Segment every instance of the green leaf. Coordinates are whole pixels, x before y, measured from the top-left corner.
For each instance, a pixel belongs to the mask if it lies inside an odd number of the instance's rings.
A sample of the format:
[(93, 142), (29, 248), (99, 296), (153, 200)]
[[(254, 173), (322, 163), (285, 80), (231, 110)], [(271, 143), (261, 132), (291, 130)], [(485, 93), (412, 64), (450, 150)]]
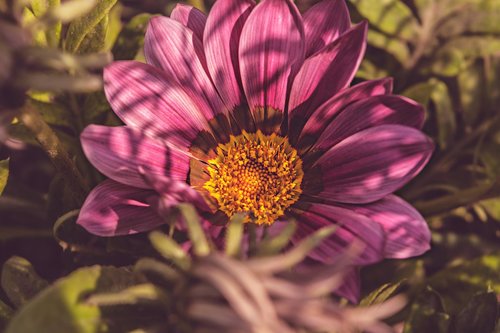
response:
[[(31, 0), (31, 7), (35, 16), (39, 18), (43, 17), (48, 11), (60, 6), (60, 0)], [(62, 24), (60, 21), (54, 23), (48, 27), (45, 27), (44, 32), (45, 36), (48, 46), (55, 48), (59, 45), (61, 34)]]
[(149, 238), (154, 248), (165, 258), (170, 260), (174, 263), (179, 267), (183, 269), (187, 269), (191, 266), (191, 261), (189, 257), (183, 249), (171, 238), (160, 232), (154, 231), (149, 234)]
[(67, 127), (71, 129), (73, 128), (72, 120), (67, 110), (59, 105), (53, 102), (50, 103), (38, 101), (39, 100), (30, 99), (30, 103), (33, 107), (39, 111), (45, 121), (46, 122), (51, 125), (62, 126)]
[(264, 256), (276, 254), (285, 248), (290, 242), (291, 238), (296, 231), (297, 225), (294, 221), (288, 221), (288, 222), (284, 229), (277, 235), (273, 237), (267, 237), (262, 240), (258, 245), (257, 250), (257, 256)]
[(477, 293), (481, 292), (489, 288), (500, 294), (500, 255), (487, 255), (470, 261), (465, 260), (458, 262), (434, 275), (429, 281), (430, 285), (443, 296), (443, 300), (447, 308), (452, 313), (458, 313), (468, 302), (471, 297)]
[(0, 331), (3, 331), (6, 326), (11, 318), (13, 314), (14, 311), (7, 305), (0, 300)]
[(392, 36), (397, 36), (410, 41), (415, 35), (418, 25), (416, 20), (411, 11), (402, 1), (394, 0), (379, 1), (367, 0), (351, 0), (359, 13), (369, 21), (371, 25), (377, 28), (381, 31)]
[(136, 281), (131, 272), (121, 268), (94, 266), (77, 270), (68, 276), (59, 280), (39, 294), (30, 302), (23, 307), (13, 318), (7, 328), (6, 333), (39, 333), (41, 329), (45, 332), (86, 333), (109, 332), (109, 322), (102, 318), (103, 313), (99, 307), (89, 304), (85, 300), (93, 294), (100, 292), (114, 292), (122, 290), (134, 284)]
[(360, 305), (366, 306), (383, 303), (384, 302), (395, 294), (399, 290), (401, 286), (404, 281), (401, 281), (397, 283), (389, 283), (385, 284), (373, 291), (367, 296), (361, 300)]
[(378, 32), (374, 30), (369, 30), (367, 38), (369, 44), (385, 51), (392, 55), (402, 64), (406, 62), (410, 56), (410, 52), (406, 43), (396, 38), (392, 38), (382, 33)]
[(86, 15), (76, 20), (69, 25), (65, 41), (65, 49), (70, 52), (75, 53), (79, 52), (81, 46), (87, 36), (102, 28), (102, 25), (99, 29), (99, 26), (108, 14), (111, 9), (118, 0), (100, 0), (93, 10), (92, 10)]
[(0, 195), (2, 194), (7, 184), (9, 175), (9, 159), (4, 159), (6, 160), (0, 160)]
[(19, 307), (27, 302), (48, 285), (47, 281), (41, 278), (35, 271), (31, 263), (22, 257), (14, 256), (7, 260), (2, 267), (1, 282), (2, 289), (3, 289), (12, 303), (17, 307)]
[(109, 20), (109, 15), (106, 15), (96, 26), (94, 30), (87, 34), (79, 47), (77, 52), (80, 54), (84, 54), (98, 52), (104, 50)]
[(440, 296), (435, 291), (428, 287), (421, 292), (412, 305), (410, 310), (410, 314), (404, 325), (403, 333), (447, 333), (450, 323), (450, 316), (444, 312), (444, 310)]
[(178, 207), (182, 214), (188, 230), (189, 237), (191, 241), (194, 253), (198, 256), (207, 256), (210, 252), (210, 248), (209, 243), (205, 235), (205, 232), (201, 226), (199, 217), (195, 209), (192, 205), (188, 204), (180, 204)]
[(430, 82), (433, 88), (431, 95), (431, 98), (435, 107), (438, 131), (438, 142), (441, 148), (446, 148), (453, 140), (457, 126), (453, 107), (446, 84), (440, 81), (431, 78)]
[(456, 329), (456, 333), (467, 333), (471, 332), (492, 333), (496, 326), (498, 311), (498, 304), (496, 294), (493, 292), (485, 292), (473, 296), (467, 305), (459, 314), (456, 319), (455, 325)]
[(226, 242), (225, 251), (228, 256), (235, 256), (235, 257), (239, 255), (241, 251), (241, 244), (243, 236), (244, 228), (244, 223), (245, 215), (241, 214), (234, 214), (231, 218), (226, 230)]
[(144, 42), (144, 37), (147, 25), (151, 17), (151, 14), (139, 14), (131, 19), (119, 34), (112, 50), (115, 60), (129, 60), (134, 59), (140, 49), (142, 49)]

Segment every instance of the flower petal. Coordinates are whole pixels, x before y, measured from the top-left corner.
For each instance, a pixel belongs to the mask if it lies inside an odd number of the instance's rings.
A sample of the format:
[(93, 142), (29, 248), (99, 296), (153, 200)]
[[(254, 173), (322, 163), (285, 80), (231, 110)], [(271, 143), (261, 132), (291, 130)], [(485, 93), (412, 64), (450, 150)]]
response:
[(344, 139), (362, 130), (372, 127), (387, 124), (398, 124), (421, 129), (424, 119), (424, 110), (422, 106), (414, 101), (402, 96), (388, 95), (380, 95), (371, 97), (351, 104), (337, 116), (323, 132), (318, 139), (313, 149), (328, 149)]
[[(316, 139), (339, 113), (342, 110), (351, 103), (372, 96), (388, 94), (392, 92), (393, 82), (392, 78), (385, 78), (383, 79), (366, 81), (343, 90), (320, 106), (318, 109), (314, 110), (310, 116), (304, 117), (296, 112), (290, 114), (290, 133), (300, 133), (300, 138), (298, 141), (301, 146), (306, 146), (300, 141), (311, 141), (310, 138)], [(292, 138), (296, 138), (296, 135), (292, 135)], [(304, 125), (302, 130), (303, 123)]]
[(140, 189), (118, 183), (112, 180), (106, 180), (91, 191), (81, 209), (77, 222), (89, 232), (96, 235), (106, 237), (132, 234), (153, 229), (165, 223), (150, 205), (149, 201), (155, 198), (156, 194), (152, 191)]
[(162, 137), (181, 146), (188, 147), (201, 130), (210, 130), (205, 117), (200, 111), (199, 108), (190, 96), (185, 92), (184, 88), (180, 86), (161, 71), (149, 65), (133, 61), (116, 61), (104, 70), (105, 91), (107, 98), (116, 114), (128, 125), (140, 129), (146, 134)]
[(158, 16), (151, 19), (146, 33), (144, 49), (145, 55), (148, 63), (162, 69), (173, 79), (186, 89), (191, 98), (194, 100), (208, 120), (212, 119), (216, 115), (226, 110), (210, 79), (204, 66), (206, 62), (204, 54), (201, 40), (194, 35), (193, 31), (187, 28), (180, 23), (167, 17)]
[(318, 203), (312, 203), (302, 212), (297, 213), (293, 212), (298, 223), (297, 231), (291, 240), (297, 242), (323, 227), (332, 225), (337, 225), (338, 229), (329, 237), (321, 242), (309, 255), (313, 259), (323, 262), (330, 262), (340, 255), (344, 254), (356, 241), (362, 248), (360, 255), (352, 261), (354, 265), (364, 265), (377, 262), (383, 259), (384, 241), (384, 234), (380, 225), (372, 221), (366, 217), (351, 210), (337, 206)]
[(367, 129), (352, 135), (330, 149), (317, 160), (315, 164), (322, 176), (321, 181), (316, 180), (315, 172), (309, 172), (308, 177), (304, 180), (303, 191), (309, 195), (333, 202), (354, 203), (369, 203), (380, 199), (397, 190), (419, 173), (429, 160), (434, 147), (430, 139), (417, 129), (399, 125), (382, 125)]
[(303, 17), (306, 42), (306, 58), (323, 48), (324, 46), (329, 44), (350, 28), (350, 18), (348, 9), (344, 0), (323, 0), (316, 4), (304, 13)]
[(230, 109), (236, 106), (243, 104), (245, 99), (242, 93), (241, 82), (238, 60), (238, 50), (241, 32), (244, 24), (255, 4), (253, 0), (217, 0), (213, 6), (208, 17), (206, 27), (203, 38), (203, 44), (209, 72), (218, 91), (223, 100)]
[(344, 275), (343, 283), (338, 289), (333, 292), (340, 296), (345, 298), (354, 304), (358, 304), (360, 297), (361, 282), (359, 269), (355, 267), (348, 270)]
[(405, 201), (398, 197), (393, 195), (388, 196), (371, 204), (364, 205), (348, 206), (354, 211), (369, 218), (373, 221), (380, 224), (384, 230), (386, 239), (385, 252), (385, 257), (402, 259), (420, 255), (430, 249), (431, 234), (428, 225), (424, 219), (417, 210)]
[(87, 158), (98, 170), (108, 177), (120, 183), (140, 188), (152, 188), (144, 180), (139, 171), (140, 167), (147, 166), (149, 173), (171, 177), (171, 179), (185, 181), (189, 167), (189, 157), (186, 152), (182, 151), (175, 147), (169, 146), (165, 143), (159, 142), (148, 137), (143, 134), (128, 127), (111, 127), (96, 125), (89, 125), (81, 134), (82, 147)]
[[(301, 64), (304, 58), (304, 33), (302, 21), (300, 14), (291, 0), (262, 0), (250, 14), (243, 28), (240, 41), (239, 60), (243, 87), (257, 126), (266, 126), (267, 133), (280, 125), (284, 113), (289, 81), (294, 74), (295, 69)], [(273, 113), (271, 109), (278, 111)]]
[(312, 112), (325, 102), (350, 84), (361, 61), (366, 47), (366, 42), (367, 24), (364, 22), (349, 30), (335, 41), (328, 45), (305, 61), (294, 79), (290, 94), (289, 109), (292, 114), (295, 113), (305, 118), (309, 117)]
[(171, 13), (170, 18), (179, 22), (188, 28), (192, 30), (195, 36), (201, 41), (203, 40), (203, 34), (206, 23), (207, 17), (203, 12), (192, 6), (180, 3), (177, 3)]

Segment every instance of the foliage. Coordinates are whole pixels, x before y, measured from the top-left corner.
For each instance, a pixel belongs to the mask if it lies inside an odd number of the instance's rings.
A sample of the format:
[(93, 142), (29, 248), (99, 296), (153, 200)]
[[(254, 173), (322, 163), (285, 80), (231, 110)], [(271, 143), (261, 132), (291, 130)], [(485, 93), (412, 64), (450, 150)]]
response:
[[(262, 238), (247, 254), (241, 246), (244, 215), (235, 215), (228, 229), (225, 249), (218, 249), (205, 238), (190, 206), (180, 206), (180, 212), (186, 215), (188, 236), (193, 242), (193, 258), (189, 257), (167, 228), (151, 234), (105, 239), (90, 235), (74, 223), (85, 195), (104, 178), (85, 159), (79, 143), (79, 134), (89, 124), (119, 125), (102, 91), (102, 68), (113, 60), (143, 60), (142, 50), (147, 23), (154, 14), (168, 14), (174, 3), (118, 0), (46, 0), (0, 1), (0, 24), (8, 24), (19, 44), (7, 44), (0, 37), (0, 66), (10, 66), (6, 72), (0, 67), (0, 89), (9, 89), (9, 99), (0, 101), (0, 259), (2, 265), (0, 301), (0, 330), (7, 329), (7, 333), (48, 331), (75, 332), (114, 332), (160, 330), (185, 314), (173, 305), (173, 292), (186, 292), (186, 283), (210, 294), (199, 298), (211, 303), (215, 292), (217, 311), (234, 311), (226, 307), (230, 298), (223, 287), (215, 286), (198, 272), (201, 268), (221, 265), (259, 267), (294, 268), (321, 238), (321, 233), (293, 249), (288, 246), (296, 227), (292, 222), (278, 236)], [(393, 76), (395, 85), (394, 92), (415, 99), (427, 108), (424, 130), (436, 142), (436, 152), (424, 172), (399, 193), (425, 216), (433, 232), (432, 250), (419, 258), (404, 260), (388, 260), (362, 270), (363, 290), (360, 306), (348, 308), (358, 315), (403, 293), (407, 296), (407, 307), (385, 321), (405, 333), (434, 332), (439, 333), (500, 332), (497, 301), (500, 294), (500, 27), (500, 2), (495, 0), (348, 0), (348, 6), (354, 21), (368, 20), (369, 25), (367, 53), (355, 81)], [(203, 317), (204, 304), (189, 317), (196, 323), (223, 324)], [(259, 279), (279, 279), (298, 288), (281, 270), (277, 276), (266, 271)], [(200, 8), (210, 8), (212, 1), (190, 1)], [(252, 298), (231, 306), (256, 307)], [(315, 1), (297, 0), (300, 8), (306, 9)], [(307, 283), (303, 281), (300, 291), (306, 293)], [(182, 301), (193, 300), (183, 293)]]

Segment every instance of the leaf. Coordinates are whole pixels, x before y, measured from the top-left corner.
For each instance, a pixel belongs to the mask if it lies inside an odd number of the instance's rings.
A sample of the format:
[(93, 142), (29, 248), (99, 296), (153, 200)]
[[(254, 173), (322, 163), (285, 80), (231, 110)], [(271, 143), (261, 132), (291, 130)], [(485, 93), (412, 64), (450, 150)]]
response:
[(453, 140), (457, 126), (453, 107), (446, 84), (435, 79), (431, 79), (430, 82), (433, 88), (431, 94), (431, 98), (434, 104), (436, 115), (438, 131), (438, 143), (444, 150)]
[(500, 221), (500, 198), (496, 196), (496, 198), (489, 199), (481, 201), (479, 204), (487, 213), (489, 216), (497, 221)]
[(45, 121), (46, 122), (51, 125), (62, 126), (67, 127), (71, 129), (73, 128), (72, 120), (67, 110), (62, 107), (54, 102), (50, 103), (38, 101), (30, 98), (30, 103), (33, 107), (39, 111)]
[(471, 332), (492, 333), (495, 328), (498, 312), (498, 304), (495, 292), (484, 292), (473, 296), (467, 305), (459, 314), (456, 319), (455, 325), (456, 333), (467, 333)]
[(244, 228), (243, 228), (245, 216), (242, 214), (234, 214), (231, 218), (226, 230), (226, 241), (225, 252), (228, 256), (232, 256), (236, 257), (240, 254), (241, 250), (241, 245), (243, 237)]
[(7, 260), (2, 267), (1, 282), (2, 288), (7, 295), (12, 304), (18, 307), (22, 306), (48, 285), (48, 282), (40, 277), (35, 271), (31, 263), (22, 257), (14, 256)]
[[(43, 17), (48, 11), (60, 6), (60, 0), (31, 0), (31, 7), (35, 16), (39, 18)], [(58, 21), (49, 26), (44, 29), (45, 36), (48, 46), (55, 48), (59, 45), (61, 35), (62, 23)]]
[(149, 234), (149, 238), (154, 248), (165, 258), (170, 260), (174, 263), (179, 267), (183, 269), (188, 269), (191, 264), (190, 258), (182, 248), (171, 238), (160, 232), (154, 231)]
[(195, 209), (192, 205), (188, 204), (179, 204), (178, 207), (184, 219), (188, 232), (189, 237), (191, 242), (194, 253), (198, 256), (207, 256), (210, 252), (210, 248), (209, 243), (205, 235), (205, 232), (201, 226), (199, 217)]
[(410, 52), (406, 43), (396, 38), (392, 38), (382, 33), (369, 29), (367, 39), (369, 44), (376, 47), (381, 49), (390, 54), (402, 64), (406, 62), (410, 56)]
[(87, 34), (78, 49), (77, 53), (81, 54), (85, 54), (97, 52), (104, 50), (109, 21), (109, 17), (107, 14), (96, 26), (94, 30)]
[(288, 221), (287, 225), (284, 228), (279, 234), (273, 237), (266, 237), (258, 244), (257, 251), (257, 256), (266, 256), (276, 254), (280, 252), (289, 244), (292, 237), (296, 230), (297, 226), (296, 222), (292, 221)]
[(85, 38), (96, 30), (101, 22), (108, 14), (111, 9), (118, 0), (100, 0), (96, 6), (86, 15), (76, 20), (69, 25), (65, 41), (65, 49), (70, 52), (74, 53), (78, 52)]
[(9, 175), (9, 159), (4, 159), (6, 160), (0, 160), (0, 195), (2, 194), (7, 184)]
[(0, 331), (3, 331), (13, 314), (13, 310), (7, 305), (0, 300)]
[(6, 333), (39, 333), (41, 328), (46, 332), (86, 333), (109, 332), (109, 322), (102, 317), (103, 313), (99, 307), (88, 304), (84, 301), (93, 294), (100, 292), (116, 292), (133, 285), (136, 281), (131, 272), (122, 268), (93, 266), (76, 270), (68, 276), (59, 280), (39, 294), (30, 302), (23, 307), (13, 318), (7, 328)]
[(485, 78), (484, 68), (480, 62), (474, 62), (462, 71), (458, 77), (458, 83), (460, 90), (460, 101), (464, 111), (464, 119), (467, 124), (472, 126), (482, 119), (486, 110), (484, 106), (487, 102), (489, 93)]
[(472, 296), (489, 288), (493, 289), (496, 293), (500, 293), (500, 255), (492, 255), (483, 256), (472, 260), (464, 260), (442, 270), (433, 276), (429, 281), (430, 285), (443, 296), (443, 300), (447, 308), (452, 313), (458, 313), (467, 303)]
[(408, 40), (414, 39), (418, 24), (410, 9), (404, 5), (403, 1), (393, 0), (387, 0), (382, 2), (370, 0), (351, 0), (359, 13), (369, 21), (371, 25), (377, 28), (381, 31), (392, 36), (396, 36)]
[(444, 312), (444, 310), (440, 296), (435, 291), (428, 287), (427, 286), (419, 295), (411, 306), (410, 314), (404, 325), (403, 333), (447, 333), (450, 322), (450, 316)]
[(371, 293), (361, 300), (360, 305), (366, 306), (383, 303), (384, 302), (395, 294), (399, 290), (401, 286), (404, 281), (401, 281), (397, 283), (389, 283), (385, 284), (373, 291)]
[(152, 15), (144, 13), (133, 17), (124, 27), (118, 36), (112, 50), (115, 60), (129, 60), (134, 59), (140, 49), (142, 49), (144, 42), (144, 37), (147, 25)]

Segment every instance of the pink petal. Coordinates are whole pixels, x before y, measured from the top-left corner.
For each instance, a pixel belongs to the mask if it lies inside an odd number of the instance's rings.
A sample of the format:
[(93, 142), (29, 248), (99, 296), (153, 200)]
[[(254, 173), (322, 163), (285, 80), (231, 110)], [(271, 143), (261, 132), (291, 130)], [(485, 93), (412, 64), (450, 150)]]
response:
[(298, 228), (292, 240), (296, 242), (325, 226), (336, 225), (339, 227), (334, 234), (325, 240), (310, 253), (310, 257), (321, 262), (331, 262), (348, 250), (350, 246), (357, 242), (362, 248), (362, 252), (358, 257), (354, 259), (353, 264), (358, 265), (364, 265), (377, 262), (383, 259), (384, 241), (384, 234), (380, 225), (372, 221), (366, 217), (351, 210), (337, 206), (318, 203), (312, 203), (306, 210), (299, 214), (295, 214), (298, 224)]
[(360, 273), (358, 268), (351, 268), (346, 272), (344, 276), (343, 283), (334, 293), (340, 296), (345, 298), (354, 304), (358, 304), (360, 297), (361, 281), (360, 277)]
[(192, 98), (185, 91), (185, 87), (182, 87), (160, 70), (148, 65), (132, 61), (116, 61), (104, 70), (105, 91), (107, 98), (116, 114), (128, 125), (142, 130), (144, 133), (159, 136), (179, 145), (188, 147), (201, 130), (209, 130), (206, 118)]
[(386, 239), (385, 252), (385, 257), (401, 259), (420, 255), (430, 249), (431, 234), (428, 225), (418, 211), (405, 201), (398, 197), (393, 195), (389, 195), (381, 200), (365, 205), (350, 206), (350, 208), (356, 212), (369, 218), (373, 221), (380, 224), (384, 230)]
[(153, 191), (145, 190), (132, 187), (118, 183), (112, 180), (106, 180), (93, 189), (87, 198), (81, 209), (77, 223), (83, 227), (89, 232), (96, 235), (106, 237), (132, 234), (153, 229), (165, 223), (150, 205), (149, 201), (153, 200), (156, 196)]
[(211, 211), (201, 194), (190, 186), (184, 181), (178, 181), (162, 175), (151, 173), (148, 167), (140, 168), (139, 171), (144, 178), (145, 182), (153, 188), (160, 196), (158, 204), (159, 212), (162, 216), (167, 216), (171, 213), (171, 209), (178, 205), (180, 203), (189, 203), (195, 206), (199, 210), (206, 212)]
[(194, 100), (208, 120), (212, 119), (216, 115), (225, 111), (224, 106), (213, 85), (204, 67), (206, 62), (203, 51), (203, 46), (201, 40), (194, 35), (193, 31), (187, 28), (180, 23), (167, 17), (158, 16), (151, 19), (146, 33), (144, 49), (145, 55), (148, 63), (160, 68), (166, 72), (170, 78), (178, 82), (181, 86), (185, 88), (189, 95)]
[(344, 139), (362, 130), (372, 127), (387, 124), (398, 124), (421, 129), (424, 119), (424, 110), (422, 106), (414, 101), (402, 96), (388, 95), (379, 95), (355, 102), (350, 105), (338, 115), (322, 133), (313, 149), (328, 149)]
[(367, 24), (364, 22), (349, 30), (335, 41), (325, 47), (320, 51), (309, 58), (303, 64), (293, 82), (290, 95), (289, 108), (291, 113), (306, 118), (321, 105), (340, 91), (348, 86), (354, 77), (365, 52), (366, 42)]
[(306, 42), (306, 56), (308, 57), (333, 41), (350, 28), (350, 18), (348, 9), (344, 0), (323, 0), (316, 4), (304, 13), (303, 17)]
[(139, 132), (127, 127), (111, 127), (96, 125), (89, 125), (81, 134), (82, 147), (87, 158), (98, 170), (108, 177), (118, 182), (140, 188), (152, 188), (144, 180), (138, 169), (147, 165), (148, 172), (158, 175), (168, 176), (175, 180), (185, 181), (189, 167), (189, 157), (187, 153), (176, 148), (150, 138)]
[(181, 23), (183, 25), (193, 31), (194, 34), (201, 42), (203, 38), (203, 34), (206, 23), (207, 18), (205, 14), (196, 8), (192, 6), (180, 3), (177, 3), (171, 13), (170, 18)]
[[(295, 69), (302, 63), (304, 56), (304, 31), (300, 14), (291, 0), (262, 0), (251, 13), (243, 28), (240, 41), (239, 58), (243, 87), (251, 110), (254, 115), (257, 125), (264, 124), (269, 128), (279, 126), (285, 107), (289, 81), (294, 74)], [(275, 118), (269, 117), (270, 109), (280, 110), (278, 114), (274, 114)]]
[(209, 14), (206, 27), (203, 38), (204, 49), (207, 61), (208, 69), (214, 83), (220, 95), (227, 106), (231, 109), (244, 103), (245, 98), (242, 94), (241, 81), (238, 60), (238, 50), (241, 32), (244, 24), (247, 18), (255, 4), (253, 0), (217, 0), (213, 6)]
[(290, 115), (291, 123), (290, 131), (299, 132), (301, 128), (301, 124), (305, 123), (300, 136), (299, 143), (302, 139), (307, 141), (311, 136), (316, 140), (318, 136), (331, 122), (338, 113), (351, 103), (363, 99), (373, 96), (388, 94), (392, 92), (393, 81), (390, 77), (384, 79), (367, 81), (343, 90), (323, 104), (317, 109), (312, 111), (312, 114), (306, 118), (302, 118), (302, 115), (295, 112)]
[(333, 147), (320, 157), (316, 163), (322, 176), (322, 180), (320, 184), (313, 179), (318, 176), (313, 173), (303, 182), (304, 192), (319, 198), (333, 202), (354, 203), (368, 203), (378, 200), (400, 188), (420, 172), (429, 160), (434, 147), (432, 141), (421, 132), (413, 128), (399, 125), (381, 125), (364, 130), (349, 137)]

